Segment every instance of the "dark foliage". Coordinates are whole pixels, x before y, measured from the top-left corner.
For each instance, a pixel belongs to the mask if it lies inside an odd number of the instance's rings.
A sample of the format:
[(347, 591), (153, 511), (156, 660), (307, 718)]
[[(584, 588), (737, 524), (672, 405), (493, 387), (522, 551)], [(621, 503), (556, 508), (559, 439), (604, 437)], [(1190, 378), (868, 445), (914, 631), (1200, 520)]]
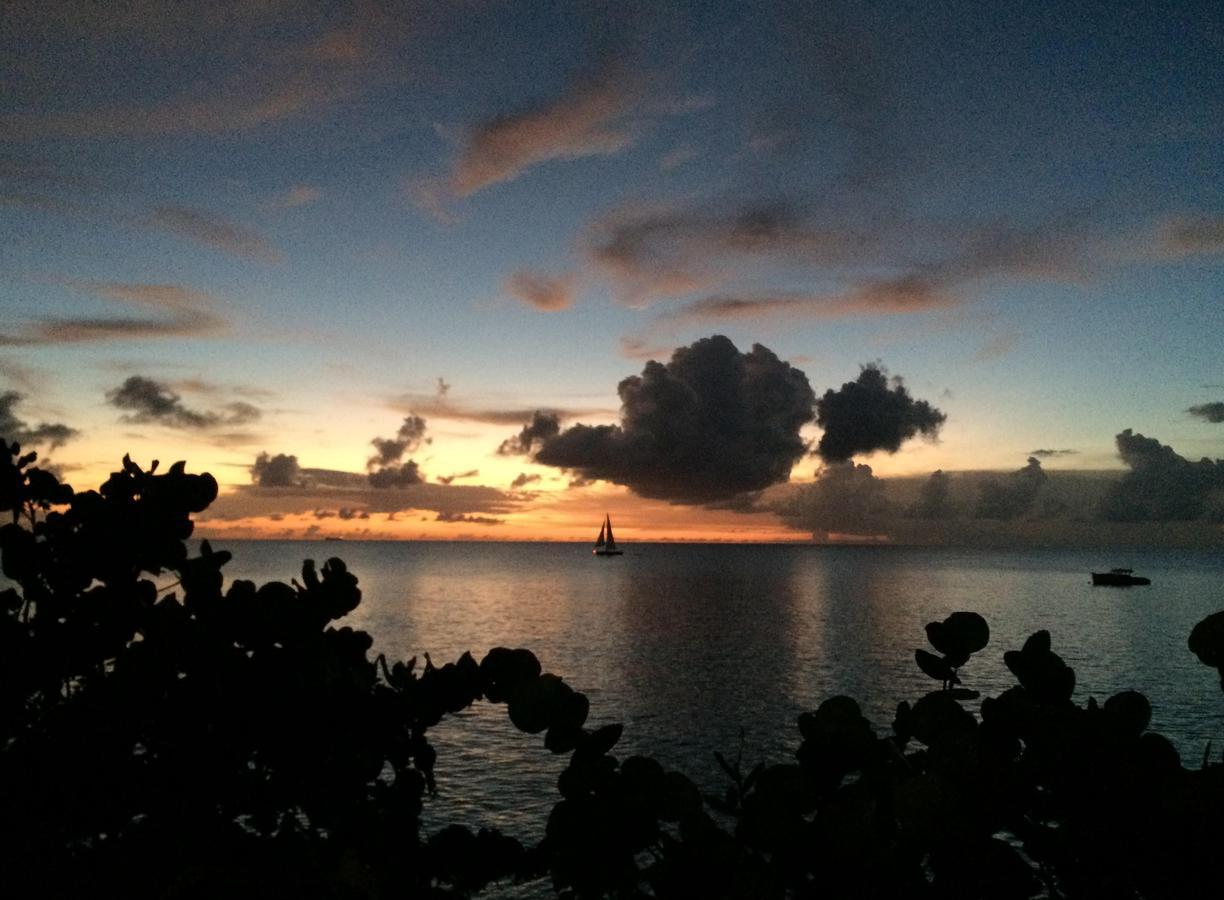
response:
[[(13, 516), (0, 530), (4, 574), (16, 585), (0, 593), (0, 857), (7, 896), (244, 897), (456, 897), (478, 892), (498, 879), (548, 877), (559, 894), (570, 897), (747, 898), (1189, 898), (1217, 896), (1218, 850), (1224, 837), (1224, 763), (1185, 769), (1170, 742), (1146, 730), (1152, 709), (1132, 690), (1080, 706), (1071, 701), (1076, 678), (1042, 631), (1003, 656), (1019, 685), (980, 703), (980, 718), (963, 705), (979, 696), (961, 684), (965, 666), (990, 643), (987, 622), (963, 611), (925, 628), (934, 652), (916, 650), (917, 665), (941, 686), (913, 703), (902, 702), (888, 733), (879, 734), (850, 697), (833, 697), (797, 720), (801, 739), (794, 762), (751, 767), (715, 754), (729, 782), (725, 795), (704, 797), (690, 780), (648, 758), (612, 756), (622, 726), (585, 727), (590, 703), (524, 649), (494, 648), (479, 662), (469, 654), (442, 667), (369, 659), (370, 636), (333, 623), (358, 605), (357, 581), (340, 560), (304, 564), (300, 582), (225, 585), (220, 571), (230, 555), (203, 544), (199, 557), (187, 555), (191, 518), (215, 498), (216, 482), (176, 464), (163, 474), (125, 462), (98, 492), (75, 493), (13, 447), (0, 454), (0, 510)], [(569, 760), (541, 841), (529, 848), (495, 831), (450, 826), (426, 837), (419, 816), (434, 786), (436, 756), (426, 732), (443, 718), (481, 699), (506, 705), (511, 722)], [(1206, 665), (1224, 669), (1224, 612), (1197, 625), (1188, 644)]]

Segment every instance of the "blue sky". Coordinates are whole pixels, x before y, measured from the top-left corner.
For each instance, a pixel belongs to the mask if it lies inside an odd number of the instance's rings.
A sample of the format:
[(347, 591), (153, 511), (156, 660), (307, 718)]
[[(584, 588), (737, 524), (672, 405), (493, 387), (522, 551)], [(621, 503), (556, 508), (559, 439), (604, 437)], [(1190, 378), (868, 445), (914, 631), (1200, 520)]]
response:
[[(0, 14), (0, 223), (0, 371), (23, 422), (63, 422), (80, 433), (49, 454), (79, 481), (97, 481), (121, 455), (188, 459), (228, 484), (236, 522), (254, 491), (248, 469), (258, 453), (296, 455), (302, 467), (364, 473), (372, 437), (390, 435), (410, 411), (428, 420), (432, 442), (413, 449), (426, 479), (475, 469), (470, 483), (504, 491), (515, 475), (540, 475), (532, 490), (501, 501), (503, 521), (523, 526), (640, 499), (630, 484), (568, 487), (573, 472), (495, 453), (521, 411), (555, 409), (564, 423), (617, 424), (620, 380), (700, 339), (723, 333), (744, 353), (757, 342), (805, 373), (817, 397), (875, 360), (948, 415), (937, 438), (860, 456), (881, 476), (1020, 467), (1034, 447), (1078, 451), (1044, 461), (1049, 469), (1120, 469), (1113, 436), (1131, 427), (1191, 458), (1224, 456), (1224, 427), (1186, 409), (1224, 400), (1219, 349), (1224, 317), (1224, 15), (1215, 3), (715, 3), (649, 4), (228, 2), (201, 11), (136, 0), (116, 5), (9, 3)], [(732, 535), (741, 520), (771, 534), (785, 526), (761, 510), (741, 518), (696, 506), (651, 514)], [(133, 375), (205, 417), (183, 419), (107, 399)], [(485, 514), (432, 500), (412, 517)], [(789, 480), (810, 482), (820, 460), (800, 458)], [(239, 423), (227, 409), (238, 402), (258, 410)]]

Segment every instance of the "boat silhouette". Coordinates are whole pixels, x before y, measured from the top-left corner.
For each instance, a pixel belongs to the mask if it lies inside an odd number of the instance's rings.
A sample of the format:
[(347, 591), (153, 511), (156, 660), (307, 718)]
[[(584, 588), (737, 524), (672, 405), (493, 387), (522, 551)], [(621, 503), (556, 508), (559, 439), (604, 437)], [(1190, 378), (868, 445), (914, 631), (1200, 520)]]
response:
[(605, 514), (605, 521), (601, 526), (599, 535), (593, 550), (593, 554), (599, 556), (610, 556), (623, 555), (623, 551), (617, 548), (609, 515)]
[(1131, 568), (1115, 568), (1107, 572), (1092, 572), (1092, 585), (1097, 586), (1133, 586), (1150, 585), (1151, 581), (1147, 577), (1135, 576)]

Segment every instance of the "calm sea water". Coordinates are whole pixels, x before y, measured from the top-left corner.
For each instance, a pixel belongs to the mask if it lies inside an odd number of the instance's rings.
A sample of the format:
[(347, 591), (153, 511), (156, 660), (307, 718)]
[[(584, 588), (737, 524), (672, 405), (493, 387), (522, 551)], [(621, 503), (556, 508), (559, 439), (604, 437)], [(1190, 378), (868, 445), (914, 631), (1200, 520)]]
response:
[[(993, 696), (1014, 683), (1001, 658), (1038, 628), (1050, 630), (1055, 651), (1076, 669), (1078, 700), (1135, 688), (1154, 704), (1153, 728), (1171, 737), (1189, 765), (1200, 759), (1209, 740), (1224, 748), (1224, 701), (1215, 672), (1199, 663), (1185, 644), (1193, 625), (1209, 613), (1224, 609), (1224, 558), (1220, 554), (1151, 550), (1106, 559), (1099, 551), (976, 551), (800, 545), (631, 545), (622, 558), (593, 558), (587, 546), (572, 544), (232, 542), (228, 578), (287, 579), (299, 572), (302, 559), (341, 556), (359, 579), (365, 598), (346, 623), (371, 632), (377, 649), (393, 659), (428, 653), (438, 665), (470, 649), (478, 659), (492, 646), (528, 647), (537, 653), (545, 669), (561, 676), (591, 699), (591, 723), (624, 722), (625, 732), (617, 753), (648, 753), (720, 793), (723, 786), (712, 751), (733, 757), (741, 749), (746, 763), (787, 761), (799, 743), (795, 717), (837, 693), (854, 696), (880, 732), (888, 729), (898, 700), (915, 700), (935, 685), (914, 665), (913, 650), (926, 646), (924, 625), (959, 609), (980, 612), (991, 624), (991, 644), (960, 671), (967, 686)], [(543, 750), (543, 736), (522, 735), (509, 724), (503, 707), (480, 705), (430, 732), (439, 750), (439, 795), (430, 812), (437, 820), (494, 825), (524, 837), (539, 836), (556, 794), (555, 783), (564, 761)], [(1153, 579), (1150, 588), (1092, 588), (1089, 571), (1124, 564)]]

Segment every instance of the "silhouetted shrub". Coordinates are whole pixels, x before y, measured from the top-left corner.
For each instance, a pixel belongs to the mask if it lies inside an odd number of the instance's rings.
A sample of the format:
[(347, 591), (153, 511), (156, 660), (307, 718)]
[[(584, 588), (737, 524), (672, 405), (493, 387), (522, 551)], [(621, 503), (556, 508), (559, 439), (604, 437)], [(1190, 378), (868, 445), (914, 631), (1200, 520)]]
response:
[[(224, 583), (221, 572), (230, 555), (204, 544), (189, 557), (190, 516), (213, 501), (218, 487), (211, 476), (125, 464), (96, 492), (75, 493), (14, 446), (0, 454), (0, 510), (13, 516), (0, 530), (3, 572), (16, 586), (0, 592), (0, 857), (8, 895), (166, 897), (322, 896), (327, 897), (466, 896), (500, 879), (549, 876), (557, 893), (571, 897), (1170, 898), (1216, 897), (1224, 826), (1224, 763), (1185, 769), (1170, 742), (1147, 731), (1152, 707), (1133, 690), (1081, 706), (1071, 700), (1076, 678), (1041, 630), (1003, 658), (1019, 684), (980, 703), (980, 717), (962, 705), (979, 695), (961, 684), (961, 669), (990, 642), (985, 619), (963, 611), (925, 628), (934, 653), (918, 650), (915, 662), (940, 688), (898, 708), (890, 733), (879, 734), (850, 697), (833, 697), (799, 718), (795, 762), (743, 766), (715, 753), (730, 785), (720, 797), (703, 797), (692, 781), (646, 757), (613, 757), (622, 726), (587, 729), (588, 701), (523, 649), (494, 648), (479, 662), (469, 654), (441, 667), (369, 658), (370, 636), (335, 623), (361, 601), (356, 579), (339, 559), (303, 564), (300, 583)], [(529, 848), (493, 830), (449, 826), (426, 838), (419, 817), (434, 783), (436, 757), (427, 729), (481, 698), (506, 705), (513, 725), (569, 758), (540, 842)], [(1196, 625), (1188, 644), (1206, 665), (1224, 667), (1224, 612)]]

